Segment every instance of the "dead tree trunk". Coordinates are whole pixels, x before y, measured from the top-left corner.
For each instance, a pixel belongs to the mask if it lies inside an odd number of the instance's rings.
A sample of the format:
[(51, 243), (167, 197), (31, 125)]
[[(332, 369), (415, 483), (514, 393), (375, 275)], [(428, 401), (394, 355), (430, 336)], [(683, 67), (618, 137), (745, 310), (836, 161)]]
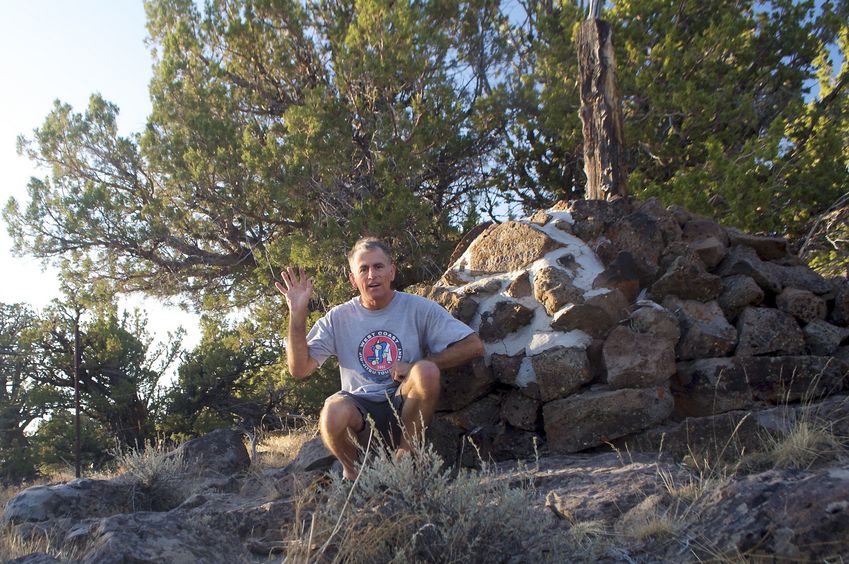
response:
[(590, 19), (581, 22), (577, 40), (581, 104), (580, 115), (583, 127), (585, 171), (587, 178), (585, 198), (605, 200), (627, 195), (627, 174), (624, 164), (624, 143), (622, 111), (615, 78), (615, 56), (611, 38), (610, 24), (598, 19)]

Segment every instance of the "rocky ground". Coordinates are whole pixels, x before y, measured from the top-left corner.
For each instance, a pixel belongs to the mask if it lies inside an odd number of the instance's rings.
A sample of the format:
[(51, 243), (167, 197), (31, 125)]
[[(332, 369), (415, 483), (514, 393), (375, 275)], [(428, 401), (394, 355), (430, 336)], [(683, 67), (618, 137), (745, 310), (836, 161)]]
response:
[[(755, 458), (730, 447), (723, 460), (705, 458), (684, 464), (667, 455), (640, 454), (607, 448), (599, 452), (539, 457), (521, 464), (503, 463), (481, 475), (481, 479), (500, 480), (528, 495), (542, 535), (535, 543), (501, 555), (504, 562), (536, 561), (547, 556), (553, 560), (627, 562), (691, 562), (707, 560), (814, 561), (838, 562), (849, 550), (849, 462), (839, 444), (814, 443), (821, 451), (800, 469), (775, 457)], [(282, 468), (252, 466), (240, 432), (221, 430), (184, 445), (177, 456), (186, 472), (176, 475), (148, 476), (146, 483), (123, 475), (107, 481), (86, 479), (27, 489), (7, 503), (2, 517), (7, 537), (17, 538), (19, 554), (29, 546), (33, 551), (13, 562), (283, 562), (292, 542), (305, 542), (292, 530), (305, 523), (331, 482), (327, 471), (332, 461), (318, 441), (308, 442), (294, 462)], [(832, 398), (830, 403), (843, 409), (847, 398)], [(784, 409), (793, 416), (807, 417), (798, 409)], [(440, 561), (440, 554), (429, 554), (425, 561)]]

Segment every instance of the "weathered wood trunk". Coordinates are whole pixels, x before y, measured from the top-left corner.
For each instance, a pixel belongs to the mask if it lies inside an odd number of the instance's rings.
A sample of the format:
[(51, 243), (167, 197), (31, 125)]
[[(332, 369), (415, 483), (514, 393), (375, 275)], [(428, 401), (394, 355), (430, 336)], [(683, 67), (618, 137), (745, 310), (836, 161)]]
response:
[(581, 22), (577, 40), (581, 104), (580, 114), (583, 127), (585, 170), (587, 178), (586, 199), (606, 200), (616, 196), (625, 196), (627, 176), (624, 164), (624, 143), (622, 111), (615, 78), (615, 56), (612, 42), (610, 25), (602, 20), (594, 19)]

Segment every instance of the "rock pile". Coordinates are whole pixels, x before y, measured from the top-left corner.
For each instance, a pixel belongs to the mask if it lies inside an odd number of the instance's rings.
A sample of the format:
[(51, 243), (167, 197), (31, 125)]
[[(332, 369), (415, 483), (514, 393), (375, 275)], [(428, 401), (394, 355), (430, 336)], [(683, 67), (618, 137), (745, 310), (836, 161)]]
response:
[[(638, 440), (646, 431), (690, 417), (702, 417), (834, 394), (845, 389), (849, 367), (849, 282), (824, 279), (791, 254), (784, 238), (748, 235), (677, 208), (664, 209), (655, 201), (614, 200), (562, 202), (527, 219), (487, 226), (457, 257), (437, 284), (411, 289), (435, 300), (478, 331), (486, 346), (486, 358), (474, 366), (446, 373), (439, 415), (431, 428), (432, 439), (447, 460), (469, 463), (479, 454), (496, 460), (528, 456), (544, 443), (552, 453), (573, 453), (626, 437)], [(481, 453), (465, 451), (463, 437), (470, 437)]]

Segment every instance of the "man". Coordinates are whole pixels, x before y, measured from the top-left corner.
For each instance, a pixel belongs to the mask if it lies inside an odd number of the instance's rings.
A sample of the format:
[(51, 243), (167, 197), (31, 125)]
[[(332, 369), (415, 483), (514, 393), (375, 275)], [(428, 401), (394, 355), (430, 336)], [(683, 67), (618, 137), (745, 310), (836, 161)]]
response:
[[(290, 312), (287, 351), (288, 369), (295, 378), (306, 378), (331, 355), (339, 359), (342, 390), (327, 399), (321, 413), (319, 426), (323, 442), (342, 464), (344, 478), (355, 479), (359, 448), (349, 437), (355, 436), (361, 444), (368, 435), (367, 417), (372, 419), (377, 430), (402, 453), (411, 451), (410, 438), (419, 434), (430, 421), (435, 411), (440, 390), (440, 371), (463, 364), (484, 354), (483, 344), (474, 331), (431, 300), (393, 290), (391, 286), (396, 274), (389, 247), (379, 239), (365, 238), (356, 242), (348, 255), (350, 269), (349, 280), (360, 295), (334, 308), (315, 324), (307, 336), (306, 325), (312, 283), (301, 268), (289, 267), (281, 273), (282, 282), (276, 282), (276, 287), (285, 297)], [(396, 413), (400, 415), (403, 433), (398, 426)]]

